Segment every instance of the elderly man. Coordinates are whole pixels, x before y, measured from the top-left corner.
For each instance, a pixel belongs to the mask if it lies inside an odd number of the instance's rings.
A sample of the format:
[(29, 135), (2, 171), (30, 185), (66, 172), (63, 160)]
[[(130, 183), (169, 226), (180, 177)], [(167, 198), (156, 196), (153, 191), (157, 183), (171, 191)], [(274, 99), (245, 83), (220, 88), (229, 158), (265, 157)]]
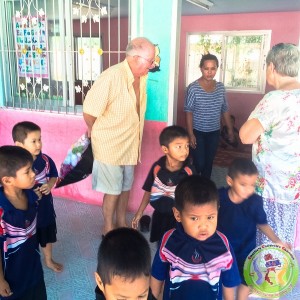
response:
[[(83, 115), (91, 138), (94, 157), (93, 172), (93, 189), (104, 193), (102, 209), (104, 221), (103, 235), (116, 227), (126, 227), (126, 213), (128, 200), (134, 177), (134, 168), (139, 160), (146, 107), (146, 80), (149, 69), (154, 68), (155, 52), (155, 47), (147, 38), (139, 37), (134, 39), (126, 47), (126, 57), (124, 61), (105, 70), (95, 82), (87, 95), (83, 104)], [(112, 222), (116, 214), (116, 223)]]

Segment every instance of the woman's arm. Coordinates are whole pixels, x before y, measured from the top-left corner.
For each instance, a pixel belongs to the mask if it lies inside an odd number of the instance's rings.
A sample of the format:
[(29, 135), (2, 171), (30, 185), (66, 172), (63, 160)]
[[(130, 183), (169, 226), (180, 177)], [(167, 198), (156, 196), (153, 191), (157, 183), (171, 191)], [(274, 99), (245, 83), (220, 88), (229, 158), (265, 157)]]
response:
[(239, 134), (241, 141), (244, 144), (253, 144), (264, 131), (264, 129), (259, 120), (254, 118), (255, 119), (251, 119), (245, 122), (240, 129)]
[(226, 127), (227, 125), (228, 133), (228, 137), (230, 142), (233, 142), (234, 140), (233, 124), (232, 123), (230, 114), (228, 111), (223, 113), (223, 117)]
[(196, 139), (193, 132), (193, 113), (191, 112), (186, 112), (186, 122), (187, 130), (189, 135), (190, 141), (190, 145), (194, 150), (196, 147)]

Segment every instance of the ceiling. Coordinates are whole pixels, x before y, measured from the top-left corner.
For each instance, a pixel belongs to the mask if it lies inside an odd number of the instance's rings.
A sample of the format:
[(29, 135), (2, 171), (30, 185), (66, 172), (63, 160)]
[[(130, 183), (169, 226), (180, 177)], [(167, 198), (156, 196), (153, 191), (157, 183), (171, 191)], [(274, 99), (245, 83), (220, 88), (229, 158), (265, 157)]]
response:
[[(300, 11), (300, 0), (211, 0), (215, 5), (208, 11), (204, 9), (192, 4), (186, 0), (182, 0), (182, 16), (199, 15), (204, 15), (227, 14), (246, 13), (269, 12), (297, 11)], [(118, 1), (119, 1), (120, 5), (120, 16), (128, 16), (128, 0), (107, 0), (101, 0), (101, 3), (105, 3), (110, 2), (111, 10), (111, 17), (117, 16), (118, 6)], [(86, 0), (81, 0), (81, 2), (88, 1)], [(79, 2), (78, 0), (75, 2)]]
[(295, 11), (300, 11), (300, 0), (211, 0), (215, 5), (208, 11), (202, 8), (196, 6), (184, 0), (182, 0), (182, 16), (197, 15), (204, 15), (225, 14), (246, 13), (269, 12)]

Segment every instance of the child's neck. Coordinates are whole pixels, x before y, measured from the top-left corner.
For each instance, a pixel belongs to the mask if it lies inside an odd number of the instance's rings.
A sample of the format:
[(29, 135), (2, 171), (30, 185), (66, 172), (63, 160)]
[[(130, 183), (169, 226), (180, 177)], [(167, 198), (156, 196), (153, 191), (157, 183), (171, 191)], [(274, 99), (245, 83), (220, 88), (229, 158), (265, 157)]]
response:
[(166, 169), (167, 169), (172, 172), (177, 171), (181, 169), (183, 165), (183, 162), (181, 161), (176, 160), (171, 158), (168, 156), (166, 156)]
[(6, 188), (4, 189), (4, 193), (6, 197), (13, 206), (17, 209), (23, 210), (27, 210), (28, 206), (28, 203), (26, 195), (23, 189), (17, 189), (13, 187), (14, 188)]
[(230, 189), (229, 187), (228, 192), (228, 194), (229, 198), (233, 203), (238, 204), (243, 202), (244, 200), (235, 193), (234, 192), (231, 187)]

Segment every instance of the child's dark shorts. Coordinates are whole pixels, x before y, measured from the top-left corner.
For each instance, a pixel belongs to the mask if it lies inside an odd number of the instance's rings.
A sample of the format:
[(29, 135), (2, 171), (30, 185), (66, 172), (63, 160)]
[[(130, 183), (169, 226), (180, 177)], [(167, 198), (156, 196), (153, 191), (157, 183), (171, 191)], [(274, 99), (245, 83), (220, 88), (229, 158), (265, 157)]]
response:
[(176, 221), (174, 215), (170, 213), (161, 213), (156, 210), (154, 210), (152, 217), (151, 229), (150, 234), (150, 242), (157, 242), (161, 240), (165, 232), (171, 229), (176, 227)]
[(37, 238), (38, 242), (41, 246), (42, 247), (46, 247), (46, 244), (51, 243), (55, 243), (57, 240), (57, 229), (56, 222), (44, 227), (37, 228)]
[(32, 287), (25, 292), (22, 296), (14, 300), (34, 300), (32, 299), (41, 300), (47, 300), (46, 288), (45, 284), (44, 279), (42, 281), (38, 283), (33, 287)]

